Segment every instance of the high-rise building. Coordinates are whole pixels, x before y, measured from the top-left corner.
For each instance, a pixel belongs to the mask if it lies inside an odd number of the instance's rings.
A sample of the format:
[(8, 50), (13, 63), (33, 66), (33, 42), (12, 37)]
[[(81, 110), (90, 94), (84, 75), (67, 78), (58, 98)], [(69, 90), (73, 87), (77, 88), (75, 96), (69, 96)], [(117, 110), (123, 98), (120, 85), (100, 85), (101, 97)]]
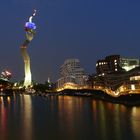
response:
[(128, 71), (137, 67), (139, 67), (139, 59), (123, 58), (120, 58), (120, 66), (127, 71)]
[(96, 64), (96, 68), (97, 74), (111, 73), (117, 71), (122, 71), (122, 69), (121, 69), (119, 64), (120, 62), (120, 56), (118, 55), (112, 55), (105, 57), (105, 59), (99, 60), (98, 60)]
[(84, 70), (80, 65), (80, 63), (79, 59), (67, 59), (67, 61), (66, 59), (64, 63), (60, 68), (60, 79), (58, 79), (58, 88), (65, 86), (63, 85), (67, 83), (71, 83), (79, 86), (83, 86), (85, 83), (86, 76)]
[(92, 83), (92, 87), (95, 86), (99, 86), (101, 85), (113, 89), (111, 90), (116, 90), (118, 88), (123, 84), (130, 81), (131, 80), (136, 80), (140, 79), (140, 70), (139, 59), (125, 58), (119, 56), (121, 55), (112, 55), (105, 57), (105, 59), (99, 60), (98, 60), (96, 64), (96, 68), (97, 74), (91, 78), (93, 79)]
[(96, 64), (96, 68), (97, 74), (112, 73), (117, 72), (121, 72), (128, 71), (139, 66), (139, 59), (135, 59), (127, 58), (120, 57), (120, 55), (112, 55), (105, 57), (105, 59), (99, 60), (98, 60)]

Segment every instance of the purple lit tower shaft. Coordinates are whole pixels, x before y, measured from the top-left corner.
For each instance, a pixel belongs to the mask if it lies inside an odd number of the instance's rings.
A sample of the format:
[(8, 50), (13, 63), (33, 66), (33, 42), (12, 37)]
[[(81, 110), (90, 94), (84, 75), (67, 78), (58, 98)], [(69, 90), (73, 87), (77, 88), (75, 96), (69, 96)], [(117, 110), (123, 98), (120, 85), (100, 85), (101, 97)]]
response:
[(32, 23), (32, 19), (34, 15), (35, 17), (36, 11), (35, 9), (33, 15), (29, 18), (29, 22), (26, 22), (25, 27), (26, 34), (26, 38), (27, 38), (21, 47), (21, 53), (23, 58), (24, 64), (25, 77), (23, 87), (24, 85), (26, 89), (27, 88), (32, 85), (32, 78), (30, 64), (30, 58), (28, 52), (27, 54), (27, 49), (28, 45), (32, 40), (35, 34), (35, 31), (36, 27), (34, 23)]

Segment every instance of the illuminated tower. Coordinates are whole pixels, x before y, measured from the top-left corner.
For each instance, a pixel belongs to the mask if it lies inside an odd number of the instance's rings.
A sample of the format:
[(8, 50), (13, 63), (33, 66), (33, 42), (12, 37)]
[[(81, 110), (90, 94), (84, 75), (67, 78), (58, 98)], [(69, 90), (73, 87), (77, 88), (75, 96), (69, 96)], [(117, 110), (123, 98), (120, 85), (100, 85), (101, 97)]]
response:
[(24, 88), (26, 88), (32, 85), (32, 79), (30, 65), (30, 58), (27, 52), (27, 48), (29, 43), (30, 43), (33, 38), (35, 34), (35, 30), (36, 28), (35, 23), (32, 22), (32, 18), (35, 16), (36, 12), (36, 11), (35, 9), (33, 13), (30, 17), (28, 22), (26, 22), (25, 27), (26, 35), (26, 39), (22, 46), (21, 47), (21, 52), (24, 62), (24, 66), (25, 74), (24, 85), (22, 85), (26, 87)]

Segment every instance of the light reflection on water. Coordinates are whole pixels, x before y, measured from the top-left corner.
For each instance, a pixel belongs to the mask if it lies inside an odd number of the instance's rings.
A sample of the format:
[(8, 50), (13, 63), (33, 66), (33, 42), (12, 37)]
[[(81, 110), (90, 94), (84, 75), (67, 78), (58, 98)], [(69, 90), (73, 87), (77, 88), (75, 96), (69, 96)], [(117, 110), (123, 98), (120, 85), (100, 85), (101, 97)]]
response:
[(1, 138), (4, 139), (6, 139), (6, 132), (7, 134), (6, 129), (7, 131), (6, 126), (7, 121), (6, 120), (7, 118), (6, 113), (6, 109), (4, 107), (4, 101), (2, 96), (0, 99), (1, 108), (0, 109), (0, 118), (1, 116), (0, 122), (1, 128), (0, 129), (0, 133), (2, 133), (3, 134)]
[(92, 139), (109, 140), (115, 139), (114, 140), (134, 139), (139, 140), (140, 136), (139, 129), (140, 131), (140, 107), (127, 107), (123, 105), (109, 103), (84, 97), (62, 96), (52, 96), (45, 98), (35, 96), (23, 95), (16, 95), (9, 97), (0, 97), (0, 140), (61, 140), (88, 140)]
[(25, 96), (22, 96), (23, 100), (23, 103), (24, 105), (22, 109), (24, 110), (22, 116), (23, 114), (22, 124), (23, 122), (23, 129), (22, 127), (23, 132), (23, 136), (22, 136), (24, 140), (31, 140), (33, 136), (32, 133), (32, 101), (31, 103), (32, 99), (31, 101), (31, 96), (27, 95), (23, 95)]

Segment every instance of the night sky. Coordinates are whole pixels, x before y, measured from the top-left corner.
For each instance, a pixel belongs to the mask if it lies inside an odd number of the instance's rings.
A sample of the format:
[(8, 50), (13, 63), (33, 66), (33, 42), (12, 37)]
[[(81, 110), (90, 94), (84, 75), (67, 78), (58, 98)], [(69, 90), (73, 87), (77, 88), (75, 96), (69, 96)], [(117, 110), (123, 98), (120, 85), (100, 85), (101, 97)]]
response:
[(95, 64), (98, 59), (103, 58), (108, 55), (115, 54), (119, 54), (125, 57), (140, 58), (140, 0), (1, 0), (0, 9), (0, 20), (1, 18), (0, 26), (0, 45), (1, 49), (0, 62), (0, 71), (7, 69), (11, 71), (13, 75), (11, 81), (18, 81), (23, 80), (24, 76), (24, 64), (21, 56), (20, 49), (21, 45), (25, 39), (24, 23), (28, 20), (29, 16), (31, 15), (34, 8), (37, 9), (37, 15), (33, 20), (37, 26), (36, 34), (33, 40), (29, 45), (28, 51), (30, 55), (31, 61), (32, 76), (35, 81), (44, 83), (49, 76), (55, 82), (58, 78), (59, 68), (63, 63), (65, 59), (72, 58), (78, 58), (80, 61), (82, 66), (88, 74), (95, 73)]

